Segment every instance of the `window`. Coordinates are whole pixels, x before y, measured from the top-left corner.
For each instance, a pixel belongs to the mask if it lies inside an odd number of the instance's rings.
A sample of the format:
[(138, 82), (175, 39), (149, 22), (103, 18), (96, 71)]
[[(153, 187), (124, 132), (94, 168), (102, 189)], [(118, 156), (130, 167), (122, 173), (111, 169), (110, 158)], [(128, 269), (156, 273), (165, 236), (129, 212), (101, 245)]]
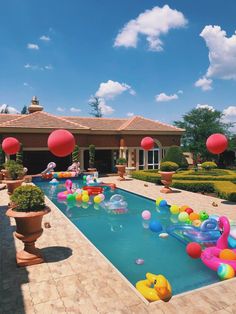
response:
[(143, 170), (144, 168), (144, 150), (139, 150), (139, 170)]
[(148, 151), (148, 169), (158, 169), (159, 157), (158, 159), (159, 155), (158, 157), (159, 150), (158, 148), (154, 148), (153, 150)]

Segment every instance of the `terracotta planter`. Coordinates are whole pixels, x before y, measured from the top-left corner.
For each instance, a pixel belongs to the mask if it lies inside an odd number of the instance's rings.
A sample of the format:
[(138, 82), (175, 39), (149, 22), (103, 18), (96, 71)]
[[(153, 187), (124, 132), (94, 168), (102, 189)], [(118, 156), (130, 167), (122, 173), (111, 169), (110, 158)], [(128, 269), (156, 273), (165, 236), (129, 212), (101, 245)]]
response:
[(28, 266), (36, 264), (43, 263), (44, 261), (39, 249), (35, 247), (35, 243), (38, 238), (42, 235), (43, 231), (41, 224), (42, 223), (42, 219), (44, 215), (50, 212), (50, 208), (45, 206), (45, 209), (41, 211), (35, 212), (17, 212), (9, 208), (6, 213), (7, 216), (15, 218), (16, 224), (16, 228), (15, 235), (17, 239), (21, 240), (24, 244), (24, 249), (21, 251), (16, 253), (16, 261), (18, 266)]
[(21, 186), (21, 185), (24, 181), (24, 179), (10, 180), (12, 179), (7, 179), (2, 182), (6, 184), (7, 184), (8, 194), (11, 195), (16, 188), (20, 186)]
[(126, 165), (116, 165), (117, 171), (118, 169), (118, 174), (120, 178), (118, 179), (121, 181), (126, 179), (124, 177), (126, 169)]
[(172, 172), (165, 172), (161, 171), (159, 172), (161, 175), (161, 182), (162, 182), (164, 186), (160, 191), (160, 192), (165, 193), (171, 193), (173, 192), (169, 186), (171, 185), (172, 181), (172, 177), (175, 172), (174, 171)]

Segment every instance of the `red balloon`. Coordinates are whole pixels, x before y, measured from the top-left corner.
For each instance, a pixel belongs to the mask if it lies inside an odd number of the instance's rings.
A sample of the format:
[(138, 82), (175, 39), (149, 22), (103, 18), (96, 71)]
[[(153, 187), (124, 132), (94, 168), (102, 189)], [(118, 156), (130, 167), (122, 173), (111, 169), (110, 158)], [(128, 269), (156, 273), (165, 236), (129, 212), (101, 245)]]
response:
[(2, 143), (2, 148), (5, 153), (9, 155), (15, 155), (18, 151), (19, 153), (20, 147), (20, 143), (16, 138), (12, 137), (7, 137), (9, 138), (5, 138)]
[(195, 242), (193, 242), (189, 243), (186, 247), (186, 251), (189, 256), (195, 259), (200, 258), (202, 250), (200, 244)]
[(228, 146), (228, 141), (225, 135), (219, 133), (215, 133), (208, 137), (207, 141), (206, 142), (206, 146), (209, 152), (210, 152), (213, 154), (219, 154), (226, 150)]
[(192, 212), (193, 214), (193, 209), (189, 208), (186, 208), (185, 211), (186, 212), (190, 215)]
[(60, 157), (64, 157), (70, 154), (71, 154), (74, 149), (75, 145), (75, 140), (73, 134), (72, 135), (69, 131), (62, 129), (61, 129), (53, 131), (49, 136), (48, 139), (48, 147), (49, 149), (55, 156)]
[(145, 150), (149, 150), (153, 149), (154, 145), (154, 141), (153, 138), (149, 137), (146, 137), (142, 139), (141, 143), (141, 147)]

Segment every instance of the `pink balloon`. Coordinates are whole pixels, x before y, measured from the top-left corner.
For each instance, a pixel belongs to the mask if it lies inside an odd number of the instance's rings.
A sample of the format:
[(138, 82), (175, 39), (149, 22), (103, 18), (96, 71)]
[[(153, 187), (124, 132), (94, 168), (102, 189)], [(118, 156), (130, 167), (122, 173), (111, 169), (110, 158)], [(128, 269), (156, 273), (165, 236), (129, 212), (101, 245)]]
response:
[(154, 145), (154, 141), (153, 138), (149, 137), (146, 137), (142, 139), (141, 143), (141, 147), (145, 150), (149, 150), (153, 149)]
[(151, 218), (151, 214), (150, 211), (146, 210), (145, 209), (142, 213), (142, 218), (145, 220), (149, 220)]
[(62, 129), (59, 129), (54, 131), (49, 135), (48, 140), (48, 147), (51, 152), (52, 153), (56, 156), (60, 157), (64, 157), (71, 154), (74, 149), (75, 145), (75, 139), (73, 135), (73, 134), (66, 130)]
[(213, 154), (219, 154), (223, 152), (227, 149), (228, 145), (228, 141), (225, 135), (219, 133), (215, 133), (208, 137), (207, 141), (206, 142), (206, 146), (209, 152), (210, 152)]
[(2, 143), (2, 148), (5, 153), (9, 155), (15, 155), (18, 151), (19, 153), (20, 148), (20, 144), (18, 140), (16, 138), (12, 137), (8, 137), (4, 139)]
[(97, 195), (101, 198), (102, 202), (105, 198), (105, 195), (101, 193)]

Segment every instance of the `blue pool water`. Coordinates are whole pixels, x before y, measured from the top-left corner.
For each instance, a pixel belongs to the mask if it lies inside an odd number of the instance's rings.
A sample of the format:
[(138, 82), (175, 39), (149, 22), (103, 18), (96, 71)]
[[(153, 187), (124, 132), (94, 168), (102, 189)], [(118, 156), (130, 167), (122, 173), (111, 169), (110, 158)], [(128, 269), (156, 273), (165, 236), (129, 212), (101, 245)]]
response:
[[(73, 205), (69, 205), (66, 203), (58, 202), (57, 197), (58, 192), (65, 190), (64, 184), (65, 180), (61, 180), (59, 185), (53, 186), (45, 181), (34, 181), (56, 205), (111, 262), (134, 286), (137, 281), (144, 279), (147, 272), (151, 272), (157, 274), (162, 274), (167, 277), (172, 286), (173, 294), (177, 294), (217, 282), (218, 282), (217, 274), (209, 269), (202, 263), (200, 259), (196, 260), (191, 259), (185, 252), (185, 245), (177, 239), (170, 236), (165, 239), (159, 238), (157, 234), (142, 226), (144, 222), (141, 216), (142, 210), (149, 210), (152, 215), (151, 220), (160, 220), (164, 229), (176, 220), (176, 216), (171, 215), (167, 209), (161, 210), (157, 209), (154, 201), (120, 189), (105, 192), (107, 202), (113, 194), (119, 194), (123, 196), (128, 204), (128, 211), (123, 214), (116, 214), (111, 211), (107, 211), (104, 207), (91, 204), (85, 204), (77, 203)], [(144, 259), (144, 265), (136, 265), (135, 260), (139, 258)], [(74, 184), (78, 187), (83, 187), (82, 181), (74, 180)]]

